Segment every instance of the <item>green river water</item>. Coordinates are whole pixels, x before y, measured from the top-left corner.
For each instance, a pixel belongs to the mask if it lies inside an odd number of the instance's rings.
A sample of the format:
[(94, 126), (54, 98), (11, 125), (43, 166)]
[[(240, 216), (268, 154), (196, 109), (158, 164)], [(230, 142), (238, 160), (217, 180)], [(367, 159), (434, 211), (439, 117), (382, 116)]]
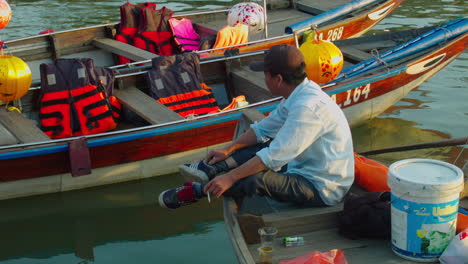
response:
[[(85, 263), (114, 264), (147, 263), (237, 263), (226, 233), (222, 216), (222, 201), (216, 200), (211, 202), (203, 201), (188, 207), (174, 211), (162, 210), (157, 204), (157, 195), (164, 189), (180, 184), (182, 180), (179, 175), (169, 175), (141, 181), (137, 181), (90, 189), (0, 202), (0, 264)], [(465, 52), (445, 69), (408, 94), (404, 99), (380, 116), (353, 129), (356, 152), (400, 145), (468, 136), (468, 53)], [(78, 0), (10, 0), (13, 11), (13, 18), (8, 27), (0, 31), (0, 39), (6, 40), (34, 35), (46, 29), (63, 30), (109, 22), (116, 22), (119, 18), (119, 6), (125, 2), (120, 0), (96, 0), (92, 1)], [(407, 0), (396, 11), (373, 29), (369, 34), (384, 30), (405, 29), (438, 24), (447, 20), (468, 15), (468, 2), (463, 0), (454, 1), (446, 0)], [(452, 147), (380, 155), (374, 157), (388, 163), (407, 158), (422, 157), (442, 160), (459, 165), (464, 164), (468, 158), (468, 150), (458, 147)], [(171, 1), (158, 3), (176, 11), (211, 8), (229, 5), (230, 1)], [(140, 4), (146, 1), (133, 1)]]

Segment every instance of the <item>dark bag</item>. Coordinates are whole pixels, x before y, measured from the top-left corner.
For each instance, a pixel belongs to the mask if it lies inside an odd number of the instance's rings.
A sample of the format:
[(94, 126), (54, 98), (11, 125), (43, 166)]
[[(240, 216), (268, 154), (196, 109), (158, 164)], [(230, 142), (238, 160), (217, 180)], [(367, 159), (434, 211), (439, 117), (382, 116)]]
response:
[(370, 192), (359, 195), (351, 192), (347, 194), (344, 200), (344, 208), (339, 217), (339, 233), (344, 236), (351, 239), (367, 238), (390, 239), (391, 227), (391, 211), (390, 192)]

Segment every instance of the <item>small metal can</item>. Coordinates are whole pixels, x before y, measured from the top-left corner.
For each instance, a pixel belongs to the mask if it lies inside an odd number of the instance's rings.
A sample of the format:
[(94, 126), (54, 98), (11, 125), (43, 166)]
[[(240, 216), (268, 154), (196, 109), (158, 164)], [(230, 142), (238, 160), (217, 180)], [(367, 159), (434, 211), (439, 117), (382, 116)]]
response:
[(304, 245), (304, 238), (301, 236), (296, 236), (292, 237), (285, 237), (284, 239), (284, 243), (285, 247), (291, 247), (300, 246)]

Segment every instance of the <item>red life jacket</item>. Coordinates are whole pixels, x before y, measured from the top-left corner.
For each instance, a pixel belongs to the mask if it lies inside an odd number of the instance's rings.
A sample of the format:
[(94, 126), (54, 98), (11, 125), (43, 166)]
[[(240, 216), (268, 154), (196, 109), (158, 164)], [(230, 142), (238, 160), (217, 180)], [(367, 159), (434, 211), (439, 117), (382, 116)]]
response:
[(121, 109), (120, 103), (116, 99), (108, 100), (106, 89), (104, 85), (113, 84), (113, 80), (104, 81), (105, 76), (99, 75), (103, 70), (96, 70), (91, 59), (60, 59), (50, 64), (41, 64), (40, 68), (41, 74), (41, 94), (39, 114), (41, 122), (41, 127), (45, 134), (52, 138), (64, 138), (74, 136), (79, 136), (105, 132), (115, 128), (117, 124), (115, 119), (120, 115), (117, 111), (113, 113), (112, 108)]
[(193, 53), (184, 53), (184, 54), (168, 57), (153, 58), (153, 69), (146, 73), (146, 79), (150, 87), (150, 95), (155, 99), (180, 115), (184, 117), (191, 115), (200, 115), (219, 111), (218, 106), (210, 87), (203, 83), (199, 63), (199, 58), (197, 54)]
[[(147, 7), (151, 7), (156, 9), (156, 4), (150, 3), (149, 2), (137, 5), (134, 5), (128, 2), (120, 6), (120, 22), (118, 32), (115, 37), (116, 40), (125, 43), (132, 45), (135, 44), (133, 40), (138, 31), (138, 28), (140, 20), (140, 16), (142, 8)], [(127, 58), (119, 55), (119, 64), (125, 64), (131, 61)]]
[(144, 7), (141, 12), (141, 16), (139, 32), (134, 36), (134, 46), (151, 52), (161, 56), (170, 56), (176, 53), (173, 43), (173, 35), (168, 21), (172, 16), (173, 12), (171, 9), (164, 7), (160, 9), (155, 9), (152, 7)]

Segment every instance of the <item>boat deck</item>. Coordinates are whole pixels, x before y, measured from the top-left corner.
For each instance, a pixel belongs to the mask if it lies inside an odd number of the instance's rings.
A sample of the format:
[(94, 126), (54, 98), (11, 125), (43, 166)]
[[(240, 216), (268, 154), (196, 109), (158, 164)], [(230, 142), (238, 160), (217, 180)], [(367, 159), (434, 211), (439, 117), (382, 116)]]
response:
[[(411, 263), (418, 263), (412, 261), (406, 260), (394, 254), (391, 249), (391, 245), (390, 241), (378, 240), (351, 240), (343, 237), (338, 234), (338, 230), (335, 228), (300, 234), (304, 239), (304, 246), (300, 246), (287, 248), (281, 244), (280, 239), (275, 240), (273, 263), (278, 263), (283, 260), (293, 259), (299, 256), (307, 254), (313, 251), (325, 252), (334, 249), (339, 249), (344, 251), (345, 257), (349, 264), (370, 263), (379, 263), (384, 264), (398, 263), (402, 264)], [(257, 249), (261, 244), (249, 245), (249, 249), (252, 254), (257, 254)]]
[[(243, 236), (241, 240), (245, 241), (244, 253), (240, 250), (237, 254), (241, 254), (246, 259), (245, 263), (258, 263), (258, 249), (261, 245), (256, 230), (262, 226), (274, 226), (279, 230), (274, 246), (273, 263), (278, 263), (284, 260), (292, 259), (314, 251), (325, 252), (334, 249), (343, 250), (348, 263), (379, 263), (384, 264), (403, 263), (418, 263), (398, 257), (392, 250), (390, 240), (366, 239), (351, 240), (338, 233), (338, 215), (342, 210), (342, 204), (333, 207), (319, 208), (299, 208), (286, 204), (281, 204), (265, 198), (256, 197), (243, 201), (240, 211), (230, 216), (225, 210), (225, 219), (228, 219), (227, 224), (228, 232), (235, 234), (235, 228)], [(282, 243), (282, 239), (287, 236), (303, 236), (305, 245), (287, 248)], [(468, 208), (468, 199), (460, 200), (460, 207)], [(233, 221), (238, 224), (229, 225)], [(230, 200), (232, 206), (235, 202)], [(230, 203), (226, 201), (225, 206)]]

